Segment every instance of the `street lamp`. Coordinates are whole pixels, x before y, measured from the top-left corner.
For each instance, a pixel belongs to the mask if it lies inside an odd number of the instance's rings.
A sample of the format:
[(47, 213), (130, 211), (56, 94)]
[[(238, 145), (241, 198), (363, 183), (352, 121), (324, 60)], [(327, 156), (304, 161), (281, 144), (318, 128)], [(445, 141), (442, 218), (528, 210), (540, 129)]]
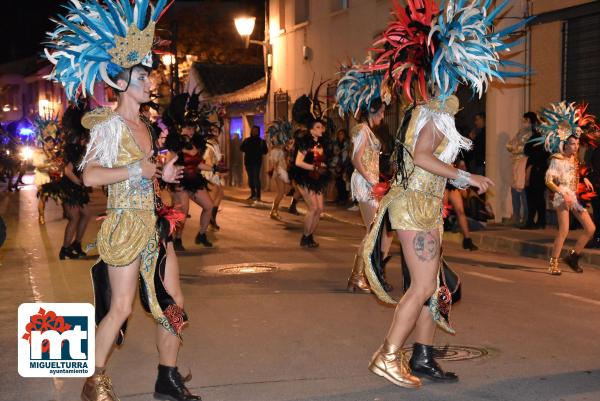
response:
[(233, 19), (237, 30), (240, 35), (245, 41), (245, 47), (248, 48), (250, 43), (261, 44), (262, 46), (262, 42), (250, 40), (250, 36), (254, 29), (256, 18), (254, 17), (240, 17)]

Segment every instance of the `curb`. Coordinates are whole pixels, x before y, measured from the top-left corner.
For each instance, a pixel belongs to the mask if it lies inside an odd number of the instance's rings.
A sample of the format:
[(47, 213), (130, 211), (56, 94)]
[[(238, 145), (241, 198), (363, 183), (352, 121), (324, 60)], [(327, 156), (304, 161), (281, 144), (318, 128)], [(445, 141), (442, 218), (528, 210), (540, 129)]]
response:
[[(250, 201), (238, 198), (228, 195), (224, 195), (223, 199), (234, 202), (244, 204), (251, 207), (258, 209), (265, 210), (271, 210), (271, 203), (263, 201), (256, 201), (250, 202)], [(328, 220), (356, 226), (363, 227), (363, 224), (359, 223), (346, 219), (338, 217), (330, 213), (324, 212), (321, 214), (321, 218)], [(300, 215), (302, 216), (306, 215), (306, 209), (298, 205), (297, 209)]]
[[(533, 241), (525, 241), (508, 237), (492, 235), (485, 235), (483, 231), (471, 232), (471, 237), (477, 246), (482, 250), (515, 256), (519, 256), (547, 260), (549, 259), (552, 245), (541, 244)], [(259, 202), (255, 201), (251, 203), (249, 201), (228, 195), (224, 195), (224, 199), (238, 203), (244, 204), (259, 209), (266, 210), (270, 210), (272, 204), (263, 201)], [(593, 268), (600, 270), (600, 253), (594, 253), (584, 250), (581, 255), (581, 261)], [(363, 225), (347, 219), (341, 218), (329, 213), (323, 212), (322, 218), (332, 221), (363, 227)], [(462, 244), (462, 237), (460, 233), (445, 232), (443, 240), (458, 244)], [(566, 256), (568, 252), (568, 248), (564, 246), (561, 254), (561, 258)], [(298, 207), (299, 214), (304, 216), (307, 212), (304, 208)]]

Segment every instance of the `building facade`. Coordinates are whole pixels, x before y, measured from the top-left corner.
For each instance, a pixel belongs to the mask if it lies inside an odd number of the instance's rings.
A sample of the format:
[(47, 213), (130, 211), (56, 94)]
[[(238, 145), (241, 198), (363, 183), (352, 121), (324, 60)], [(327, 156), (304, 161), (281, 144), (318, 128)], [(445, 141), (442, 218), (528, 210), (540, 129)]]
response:
[[(599, 89), (600, 75), (599, 50), (585, 52), (600, 41), (593, 39), (600, 28), (600, 2), (587, 0), (512, 0), (510, 9), (500, 17), (498, 27), (511, 24), (517, 19), (530, 15), (539, 16), (524, 34), (527, 42), (511, 50), (510, 59), (528, 65), (534, 73), (528, 78), (511, 79), (504, 83), (494, 82), (483, 99), (479, 100), (461, 96), (464, 109), (461, 125), (468, 124), (476, 111), (485, 111), (487, 116), (486, 135), (486, 174), (497, 183), (487, 196), (498, 221), (511, 215), (510, 188), (510, 156), (506, 149), (506, 143), (520, 128), (523, 113), (530, 110), (537, 111), (544, 105), (564, 99), (575, 101), (585, 100), (595, 104), (591, 111), (600, 109)], [(391, 0), (271, 0), (269, 6), (269, 34), (272, 51), (272, 71), (267, 115), (267, 119), (290, 117), (292, 102), (322, 80), (330, 80), (332, 87), (339, 77), (338, 73), (340, 65), (353, 59), (359, 62), (365, 59), (373, 42), (389, 22)], [(390, 110), (387, 123), (393, 128), (394, 122), (401, 115), (395, 110)], [(586, 59), (593, 58), (586, 68), (581, 61), (582, 54), (586, 54)], [(579, 38), (585, 33), (591, 35), (587, 41)], [(567, 27), (571, 27), (571, 41), (568, 35)], [(332, 102), (324, 97), (323, 101)]]

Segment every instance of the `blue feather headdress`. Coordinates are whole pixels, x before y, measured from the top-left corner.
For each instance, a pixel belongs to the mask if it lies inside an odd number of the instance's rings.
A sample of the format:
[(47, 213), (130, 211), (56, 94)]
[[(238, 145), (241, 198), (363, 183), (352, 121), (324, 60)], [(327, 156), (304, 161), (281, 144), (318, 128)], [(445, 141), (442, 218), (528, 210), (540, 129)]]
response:
[(343, 117), (346, 113), (351, 114), (357, 119), (360, 113), (368, 111), (372, 103), (377, 99), (381, 99), (387, 104), (390, 104), (391, 98), (382, 99), (382, 93), (383, 73), (376, 71), (368, 71), (368, 67), (362, 67), (355, 64), (353, 64), (339, 81), (337, 85), (336, 95), (336, 99), (340, 116)]
[(583, 104), (569, 103), (563, 101), (559, 103), (553, 103), (541, 110), (542, 123), (537, 127), (543, 135), (539, 139), (535, 139), (531, 142), (543, 142), (546, 150), (552, 154), (562, 152), (564, 143), (571, 137), (579, 138), (583, 143), (592, 146), (596, 146), (600, 135), (600, 128), (597, 123), (594, 116), (586, 113), (587, 105)]
[(275, 120), (268, 126), (267, 131), (270, 141), (275, 145), (281, 145), (285, 144), (288, 140), (292, 138), (292, 125), (289, 121)]
[(53, 118), (43, 118), (37, 114), (33, 120), (33, 124), (37, 142), (41, 146), (45, 142), (46, 138), (50, 137), (55, 140), (57, 139), (60, 132), (59, 126), (59, 122), (57, 117)]
[[(490, 82), (495, 78), (502, 81), (506, 78), (526, 75), (523, 64), (501, 60), (499, 53), (517, 45), (521, 42), (506, 43), (508, 36), (527, 24), (532, 18), (526, 18), (506, 28), (494, 32), (494, 20), (505, 8), (510, 0), (505, 0), (493, 10), (489, 11), (492, 0), (446, 0), (441, 5), (437, 22), (432, 28), (429, 34), (429, 40), (435, 37), (438, 44), (431, 65), (431, 76), (434, 82), (439, 89), (441, 98), (446, 98), (453, 94), (460, 83), (467, 85), (480, 97), (484, 94)], [(507, 71), (505, 67), (512, 67), (517, 71)]]
[(44, 50), (45, 56), (55, 67), (47, 79), (55, 80), (64, 86), (68, 100), (74, 100), (81, 91), (82, 96), (92, 95), (96, 81), (103, 81), (111, 87), (120, 89), (113, 80), (119, 72), (137, 65), (152, 67), (152, 47), (154, 43), (154, 33), (156, 23), (172, 2), (167, 5), (167, 0), (158, 0), (155, 7), (147, 0), (119, 0), (107, 0), (100, 4), (98, 0), (70, 0), (69, 4), (65, 5), (67, 12), (66, 16), (60, 15), (54, 21), (57, 25), (56, 29), (48, 34), (48, 41)]
[(504, 80), (505, 78), (523, 76), (527, 74), (522, 64), (501, 60), (500, 53), (519, 44), (520, 40), (507, 43), (509, 36), (530, 22), (531, 18), (525, 18), (513, 25), (498, 31), (494, 31), (494, 20), (508, 6), (509, 0), (503, 0), (494, 10), (489, 10), (492, 0), (443, 0), (437, 10), (435, 0), (407, 0), (407, 8), (402, 7), (394, 0), (394, 17), (380, 38), (375, 41), (373, 50), (379, 55), (371, 69), (385, 72), (385, 78), (390, 80), (393, 87), (410, 101), (416, 100), (416, 94), (426, 101), (434, 94), (441, 99), (446, 99), (455, 92), (459, 84), (463, 84), (471, 88), (474, 93), (481, 97), (493, 79)]

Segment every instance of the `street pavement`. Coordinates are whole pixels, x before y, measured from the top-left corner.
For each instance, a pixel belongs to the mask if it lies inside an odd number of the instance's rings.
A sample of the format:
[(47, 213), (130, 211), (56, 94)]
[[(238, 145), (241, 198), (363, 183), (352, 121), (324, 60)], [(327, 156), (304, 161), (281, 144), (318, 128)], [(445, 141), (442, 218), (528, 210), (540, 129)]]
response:
[[(571, 273), (565, 266), (563, 276), (549, 276), (543, 260), (488, 252), (465, 252), (452, 242), (445, 244), (446, 260), (460, 273), (463, 284), (463, 300), (453, 308), (451, 317), (457, 336), (438, 332), (436, 343), (458, 353), (456, 361), (440, 361), (446, 369), (459, 373), (461, 381), (454, 384), (427, 383), (417, 391), (397, 387), (366, 370), (372, 354), (382, 342), (394, 310), (377, 302), (372, 296), (346, 293), (345, 286), (356, 250), (365, 230), (360, 226), (327, 219), (318, 227), (316, 238), (322, 247), (309, 250), (299, 248), (302, 218), (282, 213), (283, 222), (269, 220), (267, 211), (226, 200), (219, 215), (220, 232), (211, 234), (216, 246), (210, 250), (192, 244), (198, 227), (199, 208), (192, 207), (183, 241), (189, 250), (179, 258), (186, 308), (191, 319), (180, 354), (180, 370), (194, 373), (189, 386), (207, 401), (296, 401), (507, 400), (549, 401), (600, 400), (600, 271), (585, 264), (585, 274)], [(59, 261), (58, 256), (65, 224), (61, 209), (51, 201), (47, 210), (47, 225), (38, 226), (35, 189), (29, 186), (18, 193), (0, 193), (0, 214), (8, 225), (8, 240), (0, 250), (0, 400), (78, 401), (83, 379), (24, 379), (17, 374), (17, 306), (24, 302), (93, 302), (88, 269), (95, 259)], [(153, 323), (136, 300), (125, 345), (114, 353), (107, 370), (122, 401), (151, 400), (157, 364)], [(392, 259), (387, 278), (397, 287), (402, 286), (398, 256)], [(96, 190), (93, 205), (94, 214), (103, 212), (104, 200)], [(92, 221), (85, 240), (92, 241), (100, 222)], [(258, 274), (244, 273), (251, 265), (275, 270)]]

